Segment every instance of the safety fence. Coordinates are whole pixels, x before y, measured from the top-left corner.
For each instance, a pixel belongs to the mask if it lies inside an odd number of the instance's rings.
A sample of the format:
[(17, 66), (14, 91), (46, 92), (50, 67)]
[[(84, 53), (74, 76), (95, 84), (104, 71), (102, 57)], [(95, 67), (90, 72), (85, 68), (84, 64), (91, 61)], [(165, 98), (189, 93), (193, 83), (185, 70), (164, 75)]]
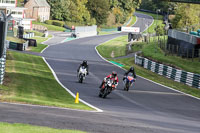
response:
[(190, 86), (200, 89), (200, 75), (198, 74), (193, 73), (184, 71), (179, 69), (174, 68), (166, 65), (155, 62), (143, 57), (139, 56), (138, 57), (135, 53), (135, 64), (136, 64), (160, 75), (164, 76), (173, 80), (177, 82), (181, 82)]
[(25, 34), (23, 36), (23, 38), (31, 38), (35, 36), (35, 34), (31, 32), (27, 34)]

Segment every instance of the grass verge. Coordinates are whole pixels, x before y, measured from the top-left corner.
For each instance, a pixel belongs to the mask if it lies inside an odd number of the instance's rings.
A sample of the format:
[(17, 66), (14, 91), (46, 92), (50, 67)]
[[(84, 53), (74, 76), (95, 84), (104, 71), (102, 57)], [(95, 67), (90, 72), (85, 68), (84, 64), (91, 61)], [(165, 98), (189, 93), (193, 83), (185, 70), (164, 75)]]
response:
[(31, 104), (42, 105), (62, 107), (77, 109), (86, 110), (92, 110), (91, 108), (87, 106), (82, 103), (76, 104), (74, 102), (75, 99), (63, 88), (57, 82), (54, 77), (52, 73), (41, 57), (27, 54), (19, 53), (21, 52), (8, 51), (7, 56), (6, 69), (6, 73), (4, 83), (3, 85), (0, 85), (0, 101), (12, 102), (25, 103)]
[[(125, 69), (129, 69), (132, 66), (134, 66), (136, 70), (136, 74), (143, 77), (151, 80), (164, 85), (175, 89), (186, 93), (200, 98), (200, 90), (186, 85), (185, 84), (176, 82), (172, 80), (159, 75), (141, 67), (134, 64), (134, 57), (130, 58), (118, 59), (110, 59), (112, 51), (116, 54), (119, 49), (122, 51), (119, 53), (125, 53), (124, 50), (125, 45), (127, 37), (122, 38), (120, 37), (119, 37), (112, 40), (102, 44), (97, 47), (98, 52), (105, 58), (110, 58), (107, 60), (112, 61), (114, 61), (123, 65)], [(154, 43), (148, 44), (148, 45), (144, 43), (138, 43), (138, 42), (134, 44), (133, 47), (137, 47), (138, 50), (142, 50), (147, 57), (151, 56), (156, 59), (164, 58), (163, 61), (170, 61), (170, 63), (171, 63), (179, 64), (179, 62), (183, 62), (180, 64), (184, 65), (190, 69), (194, 70), (194, 68), (196, 69), (200, 66), (198, 61), (197, 64), (193, 63), (189, 60), (183, 59), (179, 57), (171, 56), (164, 56), (164, 55), (161, 50), (159, 50), (158, 46), (156, 49), (157, 49), (155, 54), (155, 46)], [(118, 45), (116, 48), (115, 43), (116, 41)], [(124, 47), (121, 49), (119, 48)]]
[(34, 126), (26, 124), (20, 124), (16, 123), (12, 124), (6, 123), (0, 123), (0, 129), (1, 133), (26, 133), (24, 132), (29, 133), (86, 133), (86, 132), (75, 130), (59, 129), (50, 128), (46, 127), (38, 126)]
[(15, 37), (6, 37), (6, 40), (17, 43), (25, 43), (26, 41), (22, 39)]
[(110, 58), (115, 57), (124, 56), (125, 54), (126, 47), (127, 41), (127, 37), (128, 39), (127, 34), (126, 36), (122, 36), (114, 39), (102, 44), (103, 45), (97, 46), (97, 49), (102, 56), (106, 58)]

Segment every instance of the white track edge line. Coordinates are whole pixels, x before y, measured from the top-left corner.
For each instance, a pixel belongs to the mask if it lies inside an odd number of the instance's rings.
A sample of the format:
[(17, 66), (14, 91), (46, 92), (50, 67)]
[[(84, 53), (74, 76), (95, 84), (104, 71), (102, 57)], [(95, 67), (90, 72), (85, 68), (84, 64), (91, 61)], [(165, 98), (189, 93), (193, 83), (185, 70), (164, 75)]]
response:
[[(76, 95), (73, 93), (60, 82), (57, 76), (54, 71), (48, 63), (44, 57), (42, 57), (44, 61), (47, 65), (53, 74), (54, 77), (59, 84), (69, 93), (75, 98), (76, 98)], [(85, 104), (94, 109), (98, 111), (96, 112), (102, 112), (104, 111), (88, 103), (81, 99), (78, 100)]]
[(49, 41), (49, 40), (54, 38), (56, 36), (52, 35), (53, 36), (40, 44), (42, 44), (46, 45), (45, 42)]
[[(151, 25), (147, 27), (143, 32), (144, 32), (153, 25), (154, 21), (155, 21), (153, 17), (149, 15), (145, 14), (142, 15), (146, 15), (152, 18), (153, 20), (151, 24), (149, 24)], [(143, 13), (139, 13), (137, 14), (141, 14)], [(137, 13), (137, 12), (136, 11), (136, 13)]]
[(133, 25), (130, 26), (133, 27), (136, 23), (138, 19), (139, 18), (135, 15), (136, 16), (136, 20)]
[(76, 111), (85, 112), (94, 112), (94, 113), (98, 111), (94, 111), (82, 110), (69, 108), (59, 107), (52, 106), (40, 105), (29, 104), (17, 103), (4, 102), (0, 102), (0, 104), (6, 104), (15, 105), (19, 105), (31, 107), (35, 107), (46, 108), (53, 109), (68, 110)]
[[(151, 80), (138, 75), (137, 76), (144, 79), (153, 83), (161, 86), (167, 88), (176, 92), (178, 92), (187, 96), (194, 98), (198, 100), (200, 100), (200, 98), (196, 97), (191, 95), (178, 90), (172, 88), (161, 84)], [(110, 62), (100, 55), (100, 54), (96, 48), (98, 46), (102, 44), (104, 44), (102, 43), (98, 45), (95, 47), (95, 49), (97, 53), (101, 58), (107, 62), (112, 64), (126, 71), (127, 70), (123, 68), (111, 62)], [(114, 40), (112, 39), (110, 40), (109, 40), (105, 42), (104, 43), (108, 42), (109, 41)]]
[(43, 53), (49, 46), (48, 44), (47, 47), (43, 49), (40, 53)]

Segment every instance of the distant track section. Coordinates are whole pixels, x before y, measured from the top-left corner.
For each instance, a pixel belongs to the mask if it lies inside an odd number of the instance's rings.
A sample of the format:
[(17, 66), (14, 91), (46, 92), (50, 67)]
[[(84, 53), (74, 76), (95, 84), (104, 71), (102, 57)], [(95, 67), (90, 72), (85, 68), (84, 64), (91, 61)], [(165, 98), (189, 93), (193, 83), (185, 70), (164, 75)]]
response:
[(187, 3), (200, 4), (200, 0), (161, 0), (164, 1), (174, 2)]

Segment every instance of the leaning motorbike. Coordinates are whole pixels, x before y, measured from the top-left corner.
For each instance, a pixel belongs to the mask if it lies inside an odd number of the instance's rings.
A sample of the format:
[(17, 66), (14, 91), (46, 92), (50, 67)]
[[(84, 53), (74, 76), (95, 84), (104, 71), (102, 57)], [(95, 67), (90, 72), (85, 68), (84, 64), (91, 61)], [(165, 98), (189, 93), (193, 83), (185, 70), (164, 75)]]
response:
[(134, 84), (132, 83), (136, 80), (131, 76), (125, 76), (124, 79), (125, 77), (124, 82), (124, 89), (125, 91), (129, 91), (129, 88)]
[(110, 79), (106, 79), (106, 81), (104, 85), (104, 89), (101, 89), (99, 93), (99, 97), (106, 98), (107, 95), (109, 95), (115, 86), (114, 82), (112, 82), (114, 81)]
[(78, 79), (79, 83), (82, 83), (85, 78), (86, 78), (87, 72), (86, 68), (83, 66), (81, 67), (80, 67), (79, 71), (77, 77), (78, 75)]

